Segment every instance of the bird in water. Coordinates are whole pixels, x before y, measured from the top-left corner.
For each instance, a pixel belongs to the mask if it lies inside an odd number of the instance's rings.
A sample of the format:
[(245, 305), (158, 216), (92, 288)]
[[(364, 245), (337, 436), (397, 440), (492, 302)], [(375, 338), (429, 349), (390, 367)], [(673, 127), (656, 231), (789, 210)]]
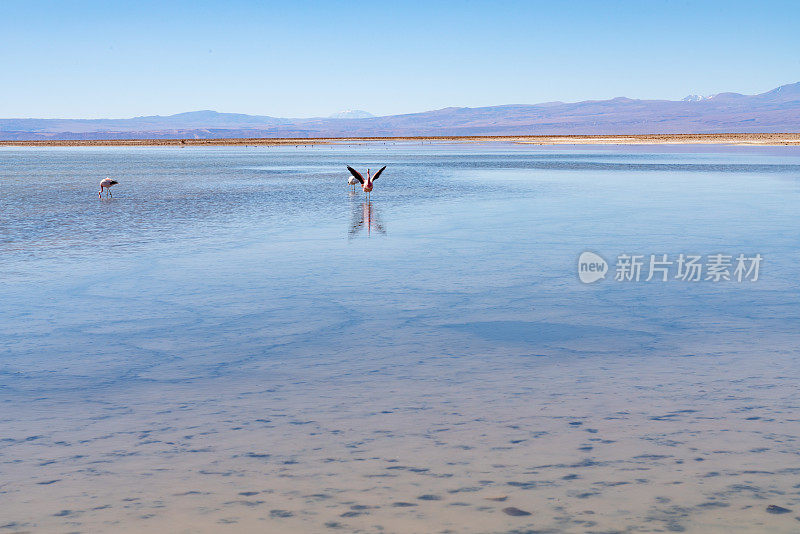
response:
[(355, 186), (358, 182), (355, 177), (351, 176), (348, 180), (348, 185), (352, 186), (352, 191), (355, 192)]
[(361, 185), (363, 190), (367, 195), (368, 200), (373, 189), (373, 183), (381, 174), (385, 170), (386, 166), (385, 166), (378, 170), (374, 176), (370, 175), (370, 171), (368, 168), (368, 175), (366, 179), (357, 171), (348, 165), (347, 168), (356, 180), (361, 183)]
[(106, 190), (107, 197), (113, 198), (110, 192), (110, 188), (115, 185), (119, 183), (115, 180), (111, 179), (107, 177), (100, 182), (100, 189), (98, 193), (99, 198), (103, 199), (102, 198), (103, 189), (107, 189)]

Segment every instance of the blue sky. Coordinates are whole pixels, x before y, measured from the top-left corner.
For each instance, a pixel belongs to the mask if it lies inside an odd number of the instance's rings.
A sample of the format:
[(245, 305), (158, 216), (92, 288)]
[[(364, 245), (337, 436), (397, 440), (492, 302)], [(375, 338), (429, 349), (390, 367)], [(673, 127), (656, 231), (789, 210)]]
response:
[(681, 1), (491, 2), (403, 2), (360, 1), (342, 2), (203, 2), (62, 2), (1, 0), (0, 11), (0, 117), (121, 117), (174, 113), (202, 109), (288, 117), (323, 116), (344, 109), (363, 109), (376, 114), (404, 113), (453, 106), (476, 106), (621, 97), (679, 99), (690, 93), (707, 94), (723, 91), (755, 93), (800, 80), (800, 1), (719, 2)]

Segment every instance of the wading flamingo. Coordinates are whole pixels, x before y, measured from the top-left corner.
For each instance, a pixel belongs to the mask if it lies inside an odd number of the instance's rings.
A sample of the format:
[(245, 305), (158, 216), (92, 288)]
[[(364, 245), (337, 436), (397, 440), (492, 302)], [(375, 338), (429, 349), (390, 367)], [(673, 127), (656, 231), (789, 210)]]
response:
[(355, 186), (358, 182), (355, 177), (351, 176), (348, 180), (348, 185), (351, 185), (352, 187), (352, 191), (355, 192)]
[(369, 201), (371, 191), (373, 190), (373, 183), (380, 175), (384, 170), (387, 167), (385, 166), (378, 170), (374, 176), (370, 176), (370, 171), (368, 168), (368, 175), (366, 181), (360, 173), (348, 165), (347, 168), (356, 180), (360, 182), (363, 190), (367, 195)]
[(119, 183), (115, 180), (111, 179), (107, 177), (100, 182), (100, 189), (98, 194), (101, 199), (104, 187), (106, 190), (107, 197), (113, 197), (110, 192), (110, 188), (115, 185)]

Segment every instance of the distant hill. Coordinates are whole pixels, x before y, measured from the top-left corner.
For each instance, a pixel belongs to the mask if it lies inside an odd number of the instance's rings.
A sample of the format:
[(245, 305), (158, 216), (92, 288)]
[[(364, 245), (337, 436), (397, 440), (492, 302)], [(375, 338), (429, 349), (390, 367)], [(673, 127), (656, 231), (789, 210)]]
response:
[(475, 108), (453, 107), (418, 113), (376, 117), (359, 115), (367, 112), (348, 111), (326, 118), (294, 119), (203, 111), (190, 112), (167, 116), (148, 116), (123, 119), (0, 119), (0, 140), (183, 138), (269, 137), (307, 137), (477, 135), (617, 134), (682, 133), (717, 133), (800, 132), (800, 82), (755, 95), (722, 93), (708, 97), (693, 95), (680, 101), (658, 100), (642, 100), (619, 97), (613, 99), (572, 103), (552, 102), (530, 105), (509, 105)]

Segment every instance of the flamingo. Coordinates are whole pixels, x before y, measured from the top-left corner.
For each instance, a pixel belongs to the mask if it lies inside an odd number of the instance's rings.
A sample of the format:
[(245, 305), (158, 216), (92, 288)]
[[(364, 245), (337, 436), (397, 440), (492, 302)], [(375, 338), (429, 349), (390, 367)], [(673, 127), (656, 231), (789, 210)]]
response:
[(370, 176), (370, 171), (368, 168), (368, 176), (366, 181), (360, 173), (348, 165), (347, 168), (356, 180), (360, 182), (363, 190), (367, 195), (369, 201), (371, 191), (373, 190), (373, 183), (380, 175), (384, 170), (387, 167), (385, 166), (378, 170), (374, 176)]
[(102, 198), (103, 189), (106, 189), (107, 196), (113, 198), (110, 192), (110, 187), (119, 183), (117, 181), (107, 177), (100, 182), (100, 191), (98, 192), (99, 198)]
[(358, 182), (355, 177), (351, 176), (348, 180), (348, 185), (354, 186), (353, 187), (352, 191), (355, 192), (355, 186)]

